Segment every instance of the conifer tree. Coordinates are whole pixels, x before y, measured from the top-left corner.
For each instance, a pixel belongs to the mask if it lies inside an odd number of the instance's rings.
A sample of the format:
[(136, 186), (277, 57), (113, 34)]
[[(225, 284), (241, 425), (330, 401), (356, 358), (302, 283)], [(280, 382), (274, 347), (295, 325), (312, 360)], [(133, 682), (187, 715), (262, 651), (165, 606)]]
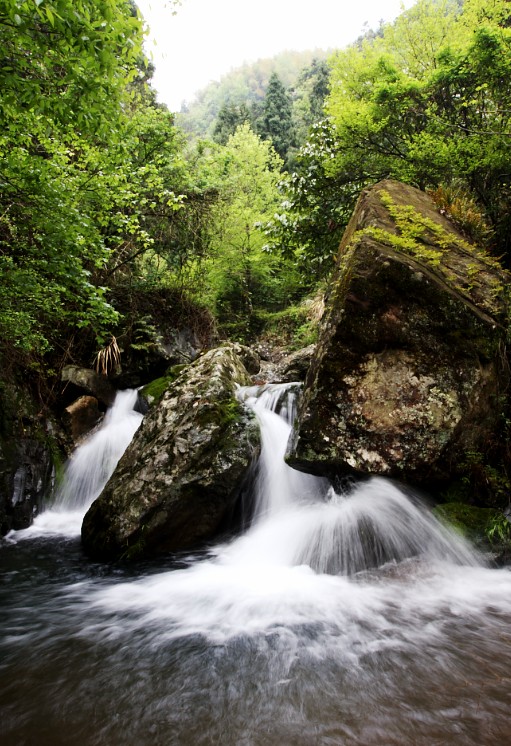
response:
[(279, 76), (274, 72), (270, 77), (263, 105), (261, 118), (257, 122), (257, 130), (263, 139), (271, 140), (274, 148), (285, 162), (290, 148), (294, 145), (294, 135), (291, 100)]
[(237, 105), (230, 103), (224, 103), (219, 111), (215, 126), (213, 130), (213, 140), (218, 143), (224, 145), (226, 144), (230, 136), (234, 134), (238, 127), (243, 124), (251, 121), (250, 112), (245, 104)]

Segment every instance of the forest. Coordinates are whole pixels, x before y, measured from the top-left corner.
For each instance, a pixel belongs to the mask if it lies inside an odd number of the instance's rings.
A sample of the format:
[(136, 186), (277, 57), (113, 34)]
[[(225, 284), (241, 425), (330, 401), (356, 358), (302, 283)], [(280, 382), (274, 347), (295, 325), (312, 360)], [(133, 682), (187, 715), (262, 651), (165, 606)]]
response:
[(4, 381), (23, 379), (37, 395), (43, 408), (51, 406), (61, 368), (70, 362), (91, 366), (94, 360), (117, 360), (123, 349), (153, 345), (157, 310), (188, 320), (211, 336), (250, 343), (263, 334), (297, 348), (315, 340), (315, 310), (331, 272), (339, 241), (362, 187), (388, 177), (426, 189), (470, 240), (475, 240), (508, 267), (511, 260), (509, 145), (511, 49), (510, 8), (506, 0), (421, 0), (392, 22), (359, 38), (349, 47), (329, 54), (289, 54), (240, 69), (199, 94), (196, 103), (176, 115), (157, 102), (151, 83), (152, 65), (143, 53), (144, 21), (132, 0), (0, 0), (1, 67), (0, 348)]
[[(153, 65), (143, 50), (148, 30), (135, 0), (0, 0), (0, 687), (2, 744), (159, 745), (419, 746), (500, 746), (511, 742), (509, 707), (511, 643), (511, 294), (511, 0), (422, 0), (343, 49), (289, 52), (233, 70), (175, 113), (159, 102), (152, 84)], [(165, 0), (177, 12), (188, 0)]]

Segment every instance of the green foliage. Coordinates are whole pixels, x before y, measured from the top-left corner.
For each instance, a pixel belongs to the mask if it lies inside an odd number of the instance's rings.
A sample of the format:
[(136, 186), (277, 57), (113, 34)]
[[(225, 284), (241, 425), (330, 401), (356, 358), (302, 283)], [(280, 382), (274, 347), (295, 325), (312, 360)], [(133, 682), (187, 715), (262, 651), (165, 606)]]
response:
[[(126, 84), (135, 78), (141, 53), (142, 24), (130, 0), (0, 0), (0, 24), (2, 87), (1, 130), (12, 127), (14, 118), (17, 126), (25, 113), (33, 124), (44, 117), (48, 136), (57, 130), (76, 130), (100, 137), (108, 134), (111, 121), (115, 117), (119, 103), (126, 100)], [(22, 138), (25, 145), (32, 143), (30, 129), (26, 129)]]
[(262, 107), (261, 115), (256, 122), (256, 130), (264, 140), (270, 140), (279, 156), (285, 161), (289, 150), (295, 143), (295, 137), (292, 116), (291, 100), (278, 74), (274, 72), (271, 74)]
[(485, 25), (473, 25), (476, 2), (465, 2), (461, 14), (457, 2), (420, 0), (413, 8), (401, 15), (393, 26), (385, 27), (382, 38), (338, 54), (333, 62), (332, 89), (327, 108), (335, 126), (337, 151), (329, 169), (341, 178), (349, 173), (367, 184), (388, 175), (426, 188), (457, 183), (462, 185), (478, 200), (496, 231), (498, 242), (507, 244), (507, 165), (509, 157), (509, 87), (506, 82), (511, 72), (511, 30), (501, 25), (503, 4), (497, 1), (486, 9)]
[(434, 510), (436, 516), (480, 546), (486, 544), (493, 546), (500, 544), (507, 544), (509, 549), (511, 542), (511, 524), (501, 512), (492, 508), (483, 508), (456, 502), (449, 502), (437, 506)]
[(221, 109), (225, 106), (241, 107), (246, 106), (250, 112), (251, 122), (255, 128), (255, 119), (260, 112), (260, 107), (265, 96), (271, 74), (275, 71), (287, 90), (294, 88), (303, 72), (316, 60), (323, 60), (327, 54), (324, 50), (298, 52), (287, 51), (270, 58), (261, 59), (253, 63), (247, 63), (233, 70), (218, 81), (214, 81), (198, 93), (194, 101), (186, 104), (177, 116), (177, 121), (185, 131), (197, 138), (212, 137), (215, 125)]
[(278, 201), (277, 187), (282, 162), (269, 141), (262, 141), (245, 122), (229, 139), (225, 147), (212, 145), (203, 152), (201, 166), (203, 177), (210, 185), (214, 184), (218, 197), (211, 210), (208, 227), (209, 241), (208, 253), (203, 262), (204, 280), (198, 291), (202, 299), (206, 300), (217, 316), (221, 329), (240, 340), (245, 340), (251, 335), (254, 308), (280, 306), (285, 302), (295, 280), (295, 273), (292, 267), (286, 268), (280, 258), (270, 256), (262, 250), (265, 240), (262, 225), (274, 211)]
[(314, 58), (310, 65), (303, 69), (292, 91), (292, 110), (293, 122), (297, 143), (304, 144), (308, 138), (310, 128), (324, 118), (324, 106), (329, 90), (330, 69), (326, 60)]
[(97, 223), (96, 206), (90, 196), (97, 180), (106, 189), (99, 156), (110, 144), (117, 144), (122, 120), (120, 107), (130, 105), (129, 83), (136, 76), (142, 38), (141, 24), (130, 3), (123, 0), (83, 1), (0, 2), (0, 37), (2, 84), (0, 90), (0, 330), (3, 341), (27, 350), (48, 348), (50, 333), (63, 324), (84, 328), (92, 322), (99, 328), (113, 322), (117, 315), (106, 299), (105, 288), (93, 282), (93, 274), (107, 262), (109, 252)]
[(237, 128), (241, 125), (251, 120), (250, 112), (244, 103), (238, 105), (225, 103), (220, 110), (213, 130), (213, 137), (214, 141), (225, 146), (230, 136), (234, 134)]
[(467, 238), (481, 246), (490, 246), (494, 233), (483, 213), (473, 197), (464, 187), (454, 184), (448, 188), (441, 185), (429, 192), (440, 211), (454, 223)]
[(119, 322), (117, 287), (128, 293), (139, 285), (186, 284), (193, 280), (194, 268), (206, 250), (204, 226), (213, 197), (197, 183), (192, 168), (183, 157), (184, 140), (175, 127), (172, 114), (154, 104), (154, 95), (147, 85), (151, 69), (142, 55), (143, 27), (135, 7), (129, 0), (48, 0), (0, 1), (0, 340), (6, 360), (19, 354), (40, 355), (60, 347), (69, 354), (67, 339), (76, 331), (76, 338), (103, 345)]
[(305, 304), (290, 305), (281, 311), (272, 312), (264, 311), (258, 313), (261, 325), (260, 334), (264, 339), (271, 340), (274, 345), (284, 346), (290, 350), (298, 350), (317, 342), (319, 328), (318, 321), (310, 316), (309, 310)]
[[(301, 149), (295, 173), (284, 182), (282, 208), (268, 227), (271, 249), (288, 254), (293, 250), (306, 266), (328, 261), (333, 249), (325, 227), (336, 225), (336, 239), (349, 218), (361, 189), (388, 176), (423, 188), (457, 190), (471, 200), (470, 212), (481, 216), (475, 236), (491, 243), (499, 254), (511, 255), (511, 196), (509, 170), (510, 149), (511, 5), (503, 0), (466, 0), (462, 5), (456, 0), (420, 0), (411, 8), (401, 14), (393, 24), (384, 25), (377, 36), (363, 38), (353, 46), (336, 53), (330, 61), (332, 72), (326, 106), (329, 122), (314, 129), (309, 143)], [(464, 226), (471, 230), (469, 219)]]
[(493, 516), (486, 526), (485, 533), (491, 544), (501, 543), (505, 543), (511, 546), (511, 524), (507, 518), (501, 513), (498, 513)]
[(327, 170), (328, 161), (334, 157), (336, 142), (332, 129), (328, 121), (324, 120), (312, 125), (309, 142), (301, 148), (297, 157), (296, 170), (284, 177), (279, 185), (281, 200), (279, 208), (265, 225), (265, 232), (267, 239), (266, 250), (273, 255), (282, 256), (296, 265), (302, 275), (305, 290), (310, 290), (318, 280), (330, 275), (343, 230), (350, 216), (354, 202), (359, 193), (362, 183), (355, 180), (341, 179), (330, 175)]

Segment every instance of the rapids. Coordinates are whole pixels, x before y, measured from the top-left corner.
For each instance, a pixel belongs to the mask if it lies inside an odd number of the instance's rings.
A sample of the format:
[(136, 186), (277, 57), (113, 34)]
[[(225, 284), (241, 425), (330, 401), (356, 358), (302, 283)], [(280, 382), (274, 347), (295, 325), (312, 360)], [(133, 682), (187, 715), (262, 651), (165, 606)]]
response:
[[(255, 480), (251, 527), (241, 535), (193, 556), (171, 557), (135, 567), (92, 563), (80, 552), (78, 519), (97, 494), (98, 485), (77, 495), (71, 475), (52, 508), (37, 519), (35, 527), (9, 535), (0, 548), (2, 583), (0, 587), (0, 688), (2, 744), (141, 746), (145, 745), (308, 746), (325, 744), (371, 746), (503, 746), (511, 741), (511, 722), (508, 712), (511, 678), (511, 574), (508, 569), (491, 569), (465, 541), (438, 524), (421, 501), (387, 480), (372, 479), (352, 485), (345, 494), (337, 494), (325, 481), (292, 470), (282, 461), (293, 415), (292, 388), (275, 386), (239, 392), (260, 420), (263, 448)], [(121, 453), (136, 428), (128, 408), (119, 417), (117, 435), (106, 420), (101, 437), (118, 442)], [(90, 455), (84, 459), (85, 472), (91, 472)], [(105, 441), (97, 453), (108, 452)]]

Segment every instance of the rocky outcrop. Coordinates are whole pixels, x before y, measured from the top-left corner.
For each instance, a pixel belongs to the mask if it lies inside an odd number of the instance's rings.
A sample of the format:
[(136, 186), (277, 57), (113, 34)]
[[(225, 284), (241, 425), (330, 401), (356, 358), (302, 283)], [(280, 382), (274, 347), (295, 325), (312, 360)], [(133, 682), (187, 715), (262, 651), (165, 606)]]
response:
[(312, 344), (311, 345), (293, 352), (281, 359), (275, 368), (274, 375), (276, 381), (281, 382), (285, 382), (304, 381), (306, 377), (315, 349), (316, 345)]
[(0, 537), (11, 531), (28, 528), (43, 505), (44, 500), (52, 486), (56, 469), (65, 451), (65, 438), (56, 421), (47, 414), (43, 415), (40, 409), (40, 403), (35, 402), (29, 389), (18, 381), (4, 381), (0, 391)]
[(121, 357), (121, 370), (113, 379), (119, 388), (134, 388), (146, 383), (153, 378), (161, 376), (172, 366), (189, 363), (196, 359), (201, 348), (200, 341), (190, 328), (172, 329), (162, 325), (162, 327), (156, 328), (149, 327), (145, 332), (145, 336), (141, 342), (133, 342), (123, 349)]
[(32, 523), (34, 517), (40, 509), (45, 495), (51, 484), (53, 464), (51, 451), (45, 443), (35, 438), (20, 437), (16, 441), (4, 442), (0, 441), (0, 535), (4, 535), (11, 530), (17, 530), (29, 527)]
[(258, 428), (254, 420), (236, 399), (236, 386), (251, 383), (248, 374), (232, 346), (226, 345), (208, 352), (185, 368), (149, 412), (100, 497), (93, 503), (83, 522), (82, 533), (83, 546), (91, 556), (104, 559), (122, 557), (135, 558), (188, 549), (212, 538), (222, 525), (235, 503), (240, 485), (257, 451), (259, 439)]
[(115, 398), (116, 390), (106, 377), (98, 374), (94, 370), (73, 365), (68, 365), (63, 368), (61, 375), (61, 381), (68, 384), (72, 384), (78, 389), (83, 389), (107, 406), (111, 406)]
[(450, 222), (438, 212), (430, 197), (418, 190), (389, 180), (363, 192), (341, 244), (336, 276), (330, 292), (318, 347), (311, 363), (287, 460), (293, 467), (322, 474), (337, 475), (351, 472), (388, 475), (417, 483), (444, 482), (462, 470), (466, 453), (480, 450), (498, 431), (502, 394), (509, 380), (503, 349), (505, 342), (503, 288), (509, 280), (496, 261), (465, 241)]

